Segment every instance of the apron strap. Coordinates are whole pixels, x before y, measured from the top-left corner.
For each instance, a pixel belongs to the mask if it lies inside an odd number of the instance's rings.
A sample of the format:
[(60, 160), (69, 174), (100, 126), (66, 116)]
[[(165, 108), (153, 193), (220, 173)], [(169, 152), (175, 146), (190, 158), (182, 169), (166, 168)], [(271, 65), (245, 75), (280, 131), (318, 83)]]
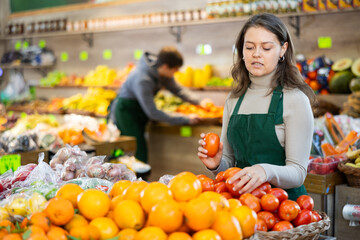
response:
[(271, 114), (275, 115), (278, 105), (280, 101), (279, 101), (282, 96), (282, 86), (278, 85), (273, 92), (273, 94), (269, 108), (268, 113)]
[(247, 89), (246, 90), (243, 95), (239, 97), (239, 98), (232, 114), (233, 115), (237, 115), (239, 110), (239, 108), (241, 104), (246, 93)]

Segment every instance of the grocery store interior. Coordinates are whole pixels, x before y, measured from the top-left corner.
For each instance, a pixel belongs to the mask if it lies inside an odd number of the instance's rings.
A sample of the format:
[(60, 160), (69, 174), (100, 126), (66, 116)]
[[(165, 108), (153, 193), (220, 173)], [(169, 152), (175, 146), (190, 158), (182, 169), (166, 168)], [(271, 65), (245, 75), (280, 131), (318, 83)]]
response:
[[(0, 220), (16, 221), (31, 216), (31, 207), (15, 200), (20, 199), (30, 200), (35, 192), (39, 193), (50, 203), (58, 189), (68, 182), (75, 183), (84, 188), (96, 188), (109, 195), (115, 182), (136, 175), (135, 180), (144, 180), (147, 184), (159, 181), (166, 182), (184, 171), (212, 181), (214, 191), (220, 193), (216, 187), (217, 176), (206, 168), (197, 155), (201, 133), (215, 133), (220, 136), (222, 129), (222, 113), (233, 82), (231, 71), (236, 55), (235, 43), (240, 30), (252, 15), (267, 12), (276, 15), (287, 27), (295, 47), (296, 64), (305, 82), (314, 90), (318, 103), (311, 107), (314, 115), (314, 135), (304, 187), (313, 201), (314, 209), (322, 213), (322, 220), (298, 226), (280, 232), (272, 231), (268, 224), (266, 233), (260, 233), (260, 224), (256, 225), (256, 231), (249, 235), (239, 219), (241, 237), (224, 236), (219, 223), (206, 227), (218, 232), (220, 238), (200, 238), (201, 230), (188, 224), (187, 239), (338, 239), (356, 239), (360, 232), (360, 35), (358, 24), (360, 19), (360, 0), (313, 0), (245, 0), (219, 1), (197, 0), (54, 0), (1, 0), (0, 8)], [(135, 158), (136, 138), (124, 135), (107, 119), (110, 104), (145, 52), (158, 53), (163, 46), (175, 46), (183, 56), (184, 64), (174, 76), (176, 82), (200, 99), (210, 99), (213, 107), (205, 108), (185, 102), (162, 88), (153, 99), (157, 108), (169, 114), (196, 114), (205, 120), (196, 125), (172, 125), (165, 122), (150, 121), (145, 132), (148, 150), (148, 162), (144, 163)], [(111, 239), (120, 235), (123, 226), (119, 217), (111, 217), (108, 212), (106, 217), (114, 226), (111, 233), (101, 231), (101, 239)], [(71, 155), (66, 157), (96, 161), (94, 171), (87, 165), (78, 172), (77, 163), (63, 160), (65, 152)], [(117, 174), (112, 176), (100, 171), (98, 162), (109, 166)], [(81, 210), (78, 197), (79, 210), (91, 225), (100, 224)], [(66, 229), (67, 234), (90, 240), (65, 227), (64, 223), (59, 225)], [(177, 231), (160, 226), (168, 237)], [(144, 227), (135, 229), (139, 236)], [(17, 175), (24, 177), (17, 183)], [(135, 239), (163, 239), (148, 237)], [(86, 181), (97, 178), (98, 182)]]

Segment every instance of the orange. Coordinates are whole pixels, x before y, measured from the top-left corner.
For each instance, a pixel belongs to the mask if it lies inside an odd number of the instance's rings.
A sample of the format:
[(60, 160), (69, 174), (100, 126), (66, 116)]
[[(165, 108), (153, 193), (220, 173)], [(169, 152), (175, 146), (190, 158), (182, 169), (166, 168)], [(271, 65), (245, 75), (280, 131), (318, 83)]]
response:
[(162, 229), (158, 227), (150, 226), (151, 227), (146, 227), (140, 230), (136, 236), (135, 240), (165, 240), (167, 239), (167, 235)]
[(208, 192), (204, 192), (199, 195), (200, 198), (204, 198), (213, 201), (216, 206), (216, 210), (226, 210), (230, 208), (229, 202), (224, 196), (219, 193), (215, 192), (207, 191)]
[(73, 227), (86, 226), (88, 225), (88, 222), (84, 216), (78, 214), (74, 214), (73, 218), (63, 227), (68, 231), (70, 231)]
[(1, 229), (0, 232), (0, 239), (1, 239), (5, 238), (3, 237), (9, 234), (7, 230), (5, 229)]
[(169, 235), (167, 240), (192, 240), (192, 237), (188, 234), (184, 232), (174, 232)]
[(188, 201), (195, 198), (202, 192), (202, 188), (200, 180), (196, 177), (196, 175), (190, 172), (181, 172), (171, 179), (168, 185), (172, 193), (175, 200), (180, 202), (183, 201)]
[(112, 187), (109, 194), (111, 198), (112, 198), (118, 195), (123, 195), (124, 190), (131, 185), (131, 181), (127, 180), (121, 180), (116, 182), (115, 182)]
[(44, 230), (39, 226), (33, 225), (29, 227), (27, 228), (29, 229), (25, 230), (30, 232), (30, 236), (39, 235), (43, 235), (45, 236), (46, 234)]
[(65, 184), (58, 189), (55, 196), (58, 197), (64, 198), (72, 202), (74, 208), (77, 208), (77, 197), (80, 193), (84, 191), (80, 186), (74, 183), (68, 183), (66, 184)]
[[(28, 227), (29, 223), (30, 225), (30, 220), (26, 217), (21, 221), (20, 226), (20, 228), (24, 228), (23, 229)], [(50, 223), (50, 220), (49, 221)]]
[(218, 211), (216, 217), (215, 221), (211, 228), (217, 232), (221, 236), (222, 240), (241, 240), (242, 238), (242, 234), (240, 225), (236, 217), (229, 212), (227, 211), (221, 210), (223, 211)]
[(152, 207), (154, 205), (158, 202), (164, 199), (173, 199), (172, 197), (172, 193), (168, 187), (168, 186), (162, 183), (158, 182), (151, 182), (144, 188), (140, 194), (140, 201), (142, 208), (143, 206), (144, 211), (148, 213)]
[(41, 227), (45, 232), (49, 231), (51, 223), (49, 218), (48, 218), (44, 212), (34, 212), (30, 217), (30, 223), (31, 225), (35, 225)]
[(108, 212), (105, 216), (105, 217), (112, 218), (113, 220), (114, 216), (114, 212), (115, 211), (112, 210), (108, 211)]
[(127, 199), (136, 201), (140, 203), (140, 193), (148, 184), (147, 182), (143, 181), (134, 181), (136, 182), (132, 182), (129, 187), (125, 189), (123, 193), (124, 197), (124, 199)]
[(55, 227), (51, 227), (49, 231), (47, 232), (47, 236), (48, 240), (67, 240), (67, 234), (65, 230), (59, 227), (53, 226)]
[(156, 226), (162, 228), (165, 232), (170, 233), (176, 230), (182, 225), (183, 221), (183, 214), (181, 209), (179, 203), (173, 200), (164, 200), (159, 202), (155, 205), (152, 208), (149, 213), (148, 218), (148, 222), (150, 226)]
[(89, 231), (89, 236), (91, 240), (99, 240), (101, 236), (101, 234), (100, 230), (96, 227), (92, 225), (88, 225), (87, 227), (88, 233)]
[(74, 209), (72, 204), (69, 200), (61, 198), (56, 197), (51, 199), (47, 202), (47, 203), (44, 211), (49, 218), (51, 222), (52, 223), (59, 226), (67, 224), (73, 217), (74, 215)]
[(211, 200), (204, 198), (196, 198), (191, 200), (186, 204), (184, 212), (185, 219), (185, 223), (193, 230), (198, 231), (209, 228), (211, 227), (215, 220), (216, 214), (216, 208), (214, 204)]
[(137, 232), (135, 229), (127, 228), (122, 230), (118, 233), (117, 237), (118, 236), (119, 237), (118, 240), (135, 240), (135, 239)]
[(210, 229), (206, 229), (196, 232), (193, 236), (193, 240), (222, 240), (220, 235), (214, 230)]
[(230, 198), (232, 199), (228, 199), (229, 207), (229, 211), (231, 211), (233, 209), (242, 205), (240, 201), (238, 199)]
[(139, 203), (133, 200), (123, 200), (117, 204), (114, 210), (114, 219), (116, 223), (120, 229), (130, 228), (138, 230), (142, 228), (144, 226), (145, 222), (145, 214)]
[(69, 232), (70, 235), (74, 237), (78, 238), (82, 240), (88, 240), (90, 239), (89, 234), (87, 230), (87, 226), (76, 226), (72, 228), (71, 229)]
[(110, 204), (111, 202), (109, 196), (105, 193), (100, 190), (96, 189), (87, 189), (78, 195), (78, 207), (81, 214), (88, 219), (91, 220), (98, 217), (102, 217), (106, 215), (110, 208)]
[(95, 226), (100, 232), (100, 239), (106, 239), (115, 237), (119, 230), (118, 226), (116, 224), (112, 219), (104, 217), (100, 217), (93, 219), (90, 223), (90, 225)]
[(114, 210), (114, 209), (118, 202), (122, 201), (123, 199), (124, 201), (124, 195), (119, 195), (115, 196), (115, 197), (111, 199), (110, 210)]
[(46, 236), (47, 235), (38, 234), (34, 234), (36, 235), (33, 235), (26, 239), (29, 240), (48, 240)]
[(15, 227), (13, 223), (11, 221), (7, 220), (4, 220), (0, 221), (0, 227), (5, 227), (10, 226), (11, 231), (12, 230), (16, 228)]
[(9, 234), (4, 237), (3, 240), (22, 240), (22, 239), (20, 235), (21, 234), (15, 233), (11, 233), (13, 234)]
[(240, 224), (242, 232), (244, 238), (247, 238), (254, 234), (256, 225), (257, 217), (256, 212), (249, 207), (244, 205), (242, 206), (241, 206), (231, 210), (231, 212), (238, 220)]

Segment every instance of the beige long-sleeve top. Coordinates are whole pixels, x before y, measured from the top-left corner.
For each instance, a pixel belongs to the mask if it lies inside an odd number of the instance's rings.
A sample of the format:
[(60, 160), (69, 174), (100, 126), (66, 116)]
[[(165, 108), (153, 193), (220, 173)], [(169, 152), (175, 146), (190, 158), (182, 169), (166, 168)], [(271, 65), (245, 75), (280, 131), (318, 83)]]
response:
[[(284, 147), (286, 155), (285, 166), (279, 166), (268, 164), (260, 164), (264, 169), (266, 173), (266, 180), (275, 186), (287, 189), (301, 186), (306, 178), (307, 168), (311, 147), (314, 125), (314, 118), (309, 100), (305, 94), (298, 89), (283, 89), (283, 119), (284, 123), (275, 126), (276, 133), (280, 143)], [(268, 95), (270, 87), (271, 79), (274, 73), (274, 71), (268, 75), (260, 77), (250, 76), (251, 83), (240, 106), (238, 114), (260, 114), (267, 113), (270, 105), (272, 94)], [(235, 166), (235, 159), (233, 150), (228, 142), (227, 133), (228, 122), (238, 100), (229, 94), (225, 104), (224, 110), (222, 131), (220, 140), (223, 144), (223, 153), (220, 165), (217, 169), (212, 171), (215, 174), (228, 168)]]

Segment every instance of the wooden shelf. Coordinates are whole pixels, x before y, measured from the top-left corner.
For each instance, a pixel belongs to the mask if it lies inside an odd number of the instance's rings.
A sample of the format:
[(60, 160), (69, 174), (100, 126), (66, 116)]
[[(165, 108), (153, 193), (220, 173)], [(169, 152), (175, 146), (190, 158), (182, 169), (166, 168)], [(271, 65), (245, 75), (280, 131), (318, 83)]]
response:
[[(80, 31), (75, 31), (67, 32), (69, 31), (55, 32), (40, 33), (32, 34), (28, 34), (9, 36), (4, 36), (0, 37), (0, 40), (25, 39), (30, 38), (51, 37), (68, 36), (84, 34), (95, 33), (100, 33), (115, 32), (124, 31), (139, 30), (157, 28), (175, 27), (190, 26), (202, 25), (213, 24), (221, 24), (233, 22), (240, 22), (245, 21), (251, 17), (251, 15), (249, 16), (234, 17), (222, 18), (209, 19), (194, 21), (190, 21), (178, 22), (163, 24), (136, 25), (119, 27), (115, 28), (101, 29), (88, 30)], [(296, 12), (290, 13), (276, 14), (279, 18), (294, 17), (312, 16), (319, 15), (325, 15), (340, 14), (356, 12), (360, 12), (360, 9), (344, 9), (342, 10), (327, 11), (305, 12)]]
[(67, 85), (59, 86), (61, 85), (51, 86), (45, 86), (35, 85), (34, 87), (38, 88), (36, 89), (41, 89), (62, 90), (71, 88), (72, 89), (80, 89), (97, 88), (102, 88), (112, 90), (117, 90), (122, 86), (81, 86), (71, 85)]
[(37, 66), (26, 64), (22, 64), (18, 65), (14, 64), (2, 64), (4, 65), (0, 65), (0, 68), (5, 69), (36, 69), (47, 68), (51, 68), (55, 66), (54, 64), (48, 65), (35, 65)]

